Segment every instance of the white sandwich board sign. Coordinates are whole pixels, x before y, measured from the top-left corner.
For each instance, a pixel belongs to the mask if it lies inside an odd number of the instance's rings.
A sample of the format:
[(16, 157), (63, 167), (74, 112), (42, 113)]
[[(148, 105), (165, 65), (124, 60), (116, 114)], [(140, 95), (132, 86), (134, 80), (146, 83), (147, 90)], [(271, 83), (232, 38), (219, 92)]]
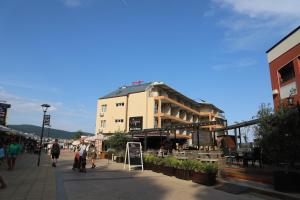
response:
[(143, 172), (143, 164), (142, 147), (141, 142), (127, 142), (126, 147), (125, 157), (124, 162), (124, 166), (123, 168), (125, 169), (127, 161), (128, 163), (128, 167), (129, 171), (133, 168), (141, 167)]

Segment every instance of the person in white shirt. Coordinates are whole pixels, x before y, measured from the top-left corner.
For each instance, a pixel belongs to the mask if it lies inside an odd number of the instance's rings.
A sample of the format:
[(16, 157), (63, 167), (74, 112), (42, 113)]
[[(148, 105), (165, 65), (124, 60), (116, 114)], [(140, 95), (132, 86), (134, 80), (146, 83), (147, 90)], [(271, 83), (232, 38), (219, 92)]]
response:
[(79, 163), (80, 168), (79, 172), (85, 172), (86, 174), (86, 167), (85, 169), (86, 163), (86, 158), (87, 154), (86, 149), (87, 148), (86, 144), (85, 144), (83, 139), (80, 140), (79, 151), (79, 156), (80, 154)]

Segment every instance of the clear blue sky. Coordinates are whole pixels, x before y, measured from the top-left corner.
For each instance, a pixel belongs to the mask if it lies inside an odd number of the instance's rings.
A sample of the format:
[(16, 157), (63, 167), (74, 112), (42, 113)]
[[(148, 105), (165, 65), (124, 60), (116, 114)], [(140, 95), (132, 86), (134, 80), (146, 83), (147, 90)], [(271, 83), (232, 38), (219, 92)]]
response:
[(52, 127), (72, 131), (81, 130), (94, 132), (97, 99), (122, 85), (138, 80), (151, 81), (162, 81), (193, 99), (203, 99), (223, 109), (230, 124), (235, 121), (248, 120), (255, 115), (261, 103), (272, 103), (271, 87), (267, 60), (265, 51), (299, 25), (300, 17), (299, 13), (300, 1), (258, 0), (249, 1), (231, 0), (83, 0), (0, 0), (0, 99), (12, 104), (8, 118), (8, 124), (30, 124), (41, 125), (42, 112), (40, 106), (43, 102), (51, 105)]

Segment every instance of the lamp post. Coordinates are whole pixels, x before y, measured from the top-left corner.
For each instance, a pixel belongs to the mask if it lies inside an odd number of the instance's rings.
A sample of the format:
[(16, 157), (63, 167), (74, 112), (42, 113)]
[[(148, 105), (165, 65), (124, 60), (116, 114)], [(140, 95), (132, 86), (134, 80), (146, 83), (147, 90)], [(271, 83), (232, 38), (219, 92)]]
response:
[(294, 98), (290, 95), (287, 99), (288, 106), (293, 106), (294, 104)]
[(47, 111), (47, 109), (51, 106), (47, 104), (43, 104), (41, 105), (44, 113), (43, 116), (42, 131), (40, 139), (39, 151), (38, 160), (37, 166), (41, 165), (40, 164), (40, 158), (42, 146), (42, 142), (44, 130), (45, 120), (45, 115)]

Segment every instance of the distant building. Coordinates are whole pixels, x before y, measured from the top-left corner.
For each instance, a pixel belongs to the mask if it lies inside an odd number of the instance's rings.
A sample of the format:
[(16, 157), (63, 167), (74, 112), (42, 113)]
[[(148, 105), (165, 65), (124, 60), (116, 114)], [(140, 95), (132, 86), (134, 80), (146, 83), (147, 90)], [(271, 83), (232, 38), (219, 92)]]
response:
[[(205, 121), (225, 120), (223, 111), (212, 104), (203, 102), (200, 103), (185, 96), (162, 82), (151, 82), (149, 83), (137, 84), (129, 86), (124, 86), (98, 99), (97, 105), (96, 128), (96, 133), (104, 133), (127, 132), (135, 130), (140, 130), (152, 128), (161, 128), (172, 125), (181, 125)], [(210, 125), (205, 127), (208, 130), (212, 130), (215, 128), (221, 128), (224, 126), (218, 125)]]
[(268, 60), (272, 85), (272, 91), (274, 104), (274, 108), (277, 109), (280, 104), (296, 104), (296, 102), (300, 102), (300, 95), (299, 91), (300, 87), (300, 25), (298, 27), (277, 43), (267, 51)]
[(7, 114), (7, 109), (11, 107), (11, 105), (3, 102), (0, 102), (0, 125), (6, 126), (7, 122), (6, 124)]

